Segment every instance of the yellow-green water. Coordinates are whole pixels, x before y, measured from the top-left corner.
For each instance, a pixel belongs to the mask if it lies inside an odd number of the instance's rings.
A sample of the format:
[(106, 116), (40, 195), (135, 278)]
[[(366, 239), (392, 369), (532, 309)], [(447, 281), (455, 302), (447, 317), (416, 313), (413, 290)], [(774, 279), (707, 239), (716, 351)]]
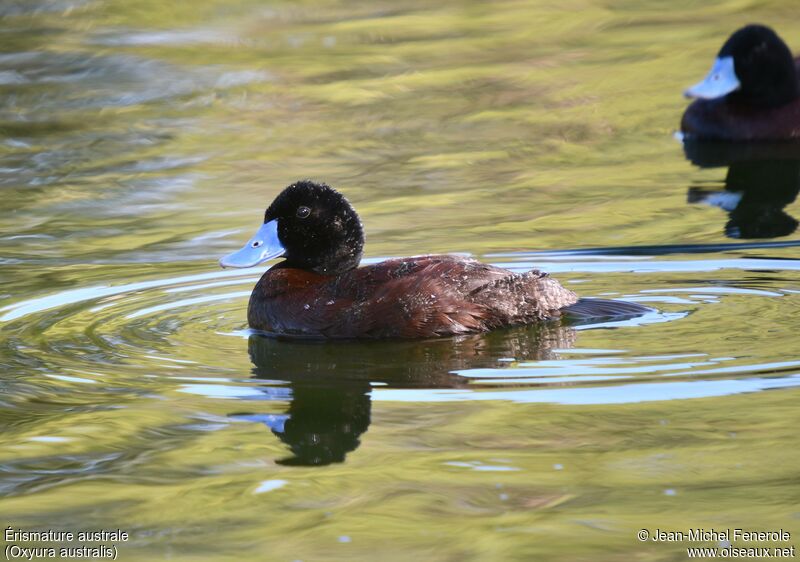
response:
[[(695, 1), (339, 2), (25, 0), (0, 5), (0, 525), (29, 530), (123, 529), (131, 538), (117, 544), (119, 560), (686, 560), (686, 543), (640, 542), (638, 530), (734, 529), (790, 531), (791, 541), (756, 546), (791, 546), (800, 543), (799, 412), (800, 235), (775, 228), (777, 213), (800, 214), (792, 194), (769, 206), (764, 240), (730, 238), (755, 221), (686, 199), (725, 188), (726, 167), (694, 167), (673, 135), (686, 102), (680, 92), (704, 75), (727, 34), (751, 20), (770, 24), (800, 52), (800, 15), (790, 1)], [(584, 296), (614, 296), (646, 303), (659, 311), (635, 322), (588, 326), (542, 326), (466, 338), (419, 342), (304, 344), (247, 337), (246, 298), (260, 271), (222, 272), (215, 259), (239, 246), (259, 223), (263, 207), (288, 183), (304, 176), (326, 181), (342, 190), (359, 210), (367, 232), (366, 258), (460, 251), (517, 270), (541, 267)], [(797, 160), (783, 158), (781, 181), (797, 186)], [(765, 178), (779, 165), (767, 164), (748, 177)], [(2, 545), (54, 546), (11, 539)]]

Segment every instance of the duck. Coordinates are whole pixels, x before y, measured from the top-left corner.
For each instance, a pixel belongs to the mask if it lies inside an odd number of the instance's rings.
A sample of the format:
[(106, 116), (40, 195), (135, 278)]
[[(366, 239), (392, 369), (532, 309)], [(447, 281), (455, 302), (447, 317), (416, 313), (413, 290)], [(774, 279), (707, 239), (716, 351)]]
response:
[(495, 329), (557, 319), (568, 312), (577, 319), (639, 316), (650, 309), (634, 303), (597, 299), (581, 299), (546, 273), (538, 270), (517, 273), (458, 255), (425, 255), (392, 259), (360, 266), (365, 240), (362, 223), (354, 208), (340, 192), (325, 183), (303, 180), (287, 186), (266, 209), (262, 225), (241, 249), (220, 259), (221, 267), (248, 268), (279, 257), (284, 259), (265, 271), (255, 286), (249, 300), (247, 315), (249, 327), (267, 336), (321, 339), (347, 339), (428, 338), (484, 332)]
[(800, 139), (800, 58), (794, 58), (789, 48), (773, 29), (761, 24), (749, 24), (735, 31), (722, 46), (708, 75), (702, 81), (684, 91), (685, 97), (695, 99), (686, 109), (681, 121), (681, 130), (685, 138), (707, 140), (740, 141), (783, 141)]

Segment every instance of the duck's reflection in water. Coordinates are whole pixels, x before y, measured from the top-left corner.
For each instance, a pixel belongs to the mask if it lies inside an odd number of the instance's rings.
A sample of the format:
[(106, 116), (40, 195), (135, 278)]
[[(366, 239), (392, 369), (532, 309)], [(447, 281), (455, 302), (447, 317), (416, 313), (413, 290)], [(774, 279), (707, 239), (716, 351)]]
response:
[(321, 466), (344, 461), (347, 454), (359, 446), (362, 433), (367, 431), (371, 417), (371, 390), (377, 385), (399, 388), (458, 388), (468, 385), (468, 379), (457, 374), (461, 370), (481, 368), (501, 369), (510, 367), (510, 362), (548, 359), (554, 357), (553, 350), (572, 347), (576, 336), (574, 328), (555, 322), (460, 337), (423, 341), (321, 342), (287, 341), (254, 335), (249, 338), (249, 354), (254, 365), (253, 374), (260, 379), (288, 382), (292, 394), (288, 411), (283, 414), (233, 414), (238, 419), (263, 422), (290, 448), (292, 456), (276, 461), (285, 465)]
[(783, 210), (795, 200), (800, 189), (800, 145), (790, 144), (764, 144), (702, 143), (696, 141), (684, 144), (686, 156), (695, 164), (704, 168), (728, 166), (724, 190), (713, 190), (697, 187), (689, 187), (688, 194), (688, 203), (702, 203), (719, 207), (728, 212), (729, 219), (724, 228), (727, 237), (739, 239), (760, 239), (786, 236), (793, 233), (798, 227), (798, 221)]

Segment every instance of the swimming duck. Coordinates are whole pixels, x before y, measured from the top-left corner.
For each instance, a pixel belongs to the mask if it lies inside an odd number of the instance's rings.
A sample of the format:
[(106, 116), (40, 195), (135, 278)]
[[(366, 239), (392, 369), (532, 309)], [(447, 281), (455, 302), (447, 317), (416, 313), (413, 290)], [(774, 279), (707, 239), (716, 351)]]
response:
[(721, 48), (710, 72), (704, 80), (684, 91), (687, 98), (698, 98), (688, 106), (682, 118), (681, 129), (688, 138), (745, 141), (783, 140), (800, 139), (800, 58), (794, 60), (788, 47), (774, 31), (767, 26), (751, 24), (734, 32)]
[(342, 194), (325, 184), (301, 180), (285, 188), (266, 210), (263, 224), (242, 249), (219, 260), (222, 267), (250, 267), (280, 256), (285, 259), (267, 270), (256, 284), (249, 301), (248, 320), (250, 327), (272, 335), (314, 338), (421, 338), (471, 333), (557, 318), (566, 311), (582, 320), (588, 317), (635, 316), (650, 310), (637, 304), (593, 299), (580, 299), (547, 274), (537, 270), (519, 274), (471, 259), (452, 255), (431, 255), (394, 259), (359, 267), (364, 244), (363, 228), (356, 212)]

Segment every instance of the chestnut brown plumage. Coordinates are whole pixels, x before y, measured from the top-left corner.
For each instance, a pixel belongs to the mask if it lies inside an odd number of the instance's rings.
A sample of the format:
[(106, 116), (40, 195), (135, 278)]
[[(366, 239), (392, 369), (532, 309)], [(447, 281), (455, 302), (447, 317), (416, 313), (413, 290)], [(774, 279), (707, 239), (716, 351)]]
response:
[(255, 287), (248, 308), (248, 321), (251, 327), (275, 333), (325, 337), (410, 338), (460, 334), (485, 331), (504, 326), (523, 324), (559, 316), (559, 309), (577, 302), (578, 297), (546, 274), (535, 270), (524, 274), (516, 274), (469, 259), (445, 255), (388, 260), (333, 276), (277, 265), (264, 274)]

